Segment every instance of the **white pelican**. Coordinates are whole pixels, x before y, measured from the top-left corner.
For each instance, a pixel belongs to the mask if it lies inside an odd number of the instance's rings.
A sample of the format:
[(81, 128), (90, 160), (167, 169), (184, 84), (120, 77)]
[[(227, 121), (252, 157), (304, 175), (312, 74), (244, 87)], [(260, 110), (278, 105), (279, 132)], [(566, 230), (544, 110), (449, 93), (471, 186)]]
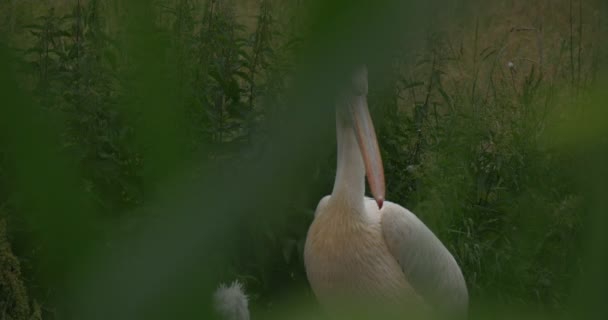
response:
[[(304, 254), (307, 276), (314, 293), (321, 305), (330, 311), (338, 311), (341, 302), (349, 301), (348, 309), (358, 306), (363, 310), (374, 304), (397, 307), (400, 311), (431, 310), (458, 317), (466, 317), (468, 305), (468, 292), (462, 273), (455, 259), (436, 236), (411, 212), (395, 203), (384, 201), (385, 191), (383, 167), (373, 126), (367, 106), (367, 68), (361, 67), (355, 73), (350, 87), (341, 97), (336, 106), (337, 150), (337, 170), (332, 194), (321, 199), (316, 210), (314, 219), (308, 231)], [(364, 197), (366, 175), (374, 199)]]

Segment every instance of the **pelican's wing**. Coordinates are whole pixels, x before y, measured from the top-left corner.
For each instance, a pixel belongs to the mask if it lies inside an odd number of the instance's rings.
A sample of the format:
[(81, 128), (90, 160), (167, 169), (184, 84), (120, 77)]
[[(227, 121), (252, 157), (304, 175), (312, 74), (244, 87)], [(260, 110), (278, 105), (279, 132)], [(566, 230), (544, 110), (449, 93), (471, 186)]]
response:
[[(466, 315), (468, 304), (468, 293), (462, 272), (454, 258), (437, 237), (412, 213), (399, 205), (386, 201), (381, 212), (381, 222), (383, 234), (389, 250), (399, 263), (408, 281), (425, 301), (435, 309)], [(371, 205), (376, 205), (372, 200)]]

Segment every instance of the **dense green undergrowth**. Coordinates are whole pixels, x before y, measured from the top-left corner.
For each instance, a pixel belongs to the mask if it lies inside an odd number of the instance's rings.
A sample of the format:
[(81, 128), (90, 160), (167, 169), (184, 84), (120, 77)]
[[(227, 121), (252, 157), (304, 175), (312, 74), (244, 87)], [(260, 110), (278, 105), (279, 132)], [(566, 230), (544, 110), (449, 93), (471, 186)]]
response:
[(41, 312), (40, 307), (37, 303), (32, 301), (27, 293), (26, 287), (24, 283), (19, 260), (13, 253), (8, 239), (6, 227), (6, 221), (2, 220), (0, 222), (0, 282), (2, 285), (0, 288), (0, 317), (3, 319), (41, 319)]

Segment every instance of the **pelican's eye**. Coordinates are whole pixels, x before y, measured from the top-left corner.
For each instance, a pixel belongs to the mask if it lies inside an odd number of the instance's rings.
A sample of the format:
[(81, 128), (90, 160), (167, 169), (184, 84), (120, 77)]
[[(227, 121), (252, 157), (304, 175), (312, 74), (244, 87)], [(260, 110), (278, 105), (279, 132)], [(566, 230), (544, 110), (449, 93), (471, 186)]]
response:
[(368, 83), (367, 79), (368, 75), (367, 69), (364, 64), (356, 69), (353, 75), (352, 80), (352, 84), (355, 95), (360, 96), (367, 95), (368, 91)]

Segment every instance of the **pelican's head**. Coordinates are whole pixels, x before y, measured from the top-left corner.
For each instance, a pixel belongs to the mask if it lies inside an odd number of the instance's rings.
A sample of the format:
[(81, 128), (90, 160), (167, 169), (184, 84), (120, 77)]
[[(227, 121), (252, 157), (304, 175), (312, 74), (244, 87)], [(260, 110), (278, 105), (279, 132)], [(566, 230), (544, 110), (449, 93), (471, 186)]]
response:
[(385, 198), (385, 186), (383, 165), (373, 124), (368, 108), (367, 97), (368, 92), (367, 69), (364, 65), (358, 67), (353, 74), (351, 84), (344, 97), (345, 101), (344, 105), (348, 112), (341, 112), (346, 117), (351, 119), (344, 119), (351, 122), (353, 127), (365, 167), (367, 179), (371, 192), (379, 207), (381, 209)]

